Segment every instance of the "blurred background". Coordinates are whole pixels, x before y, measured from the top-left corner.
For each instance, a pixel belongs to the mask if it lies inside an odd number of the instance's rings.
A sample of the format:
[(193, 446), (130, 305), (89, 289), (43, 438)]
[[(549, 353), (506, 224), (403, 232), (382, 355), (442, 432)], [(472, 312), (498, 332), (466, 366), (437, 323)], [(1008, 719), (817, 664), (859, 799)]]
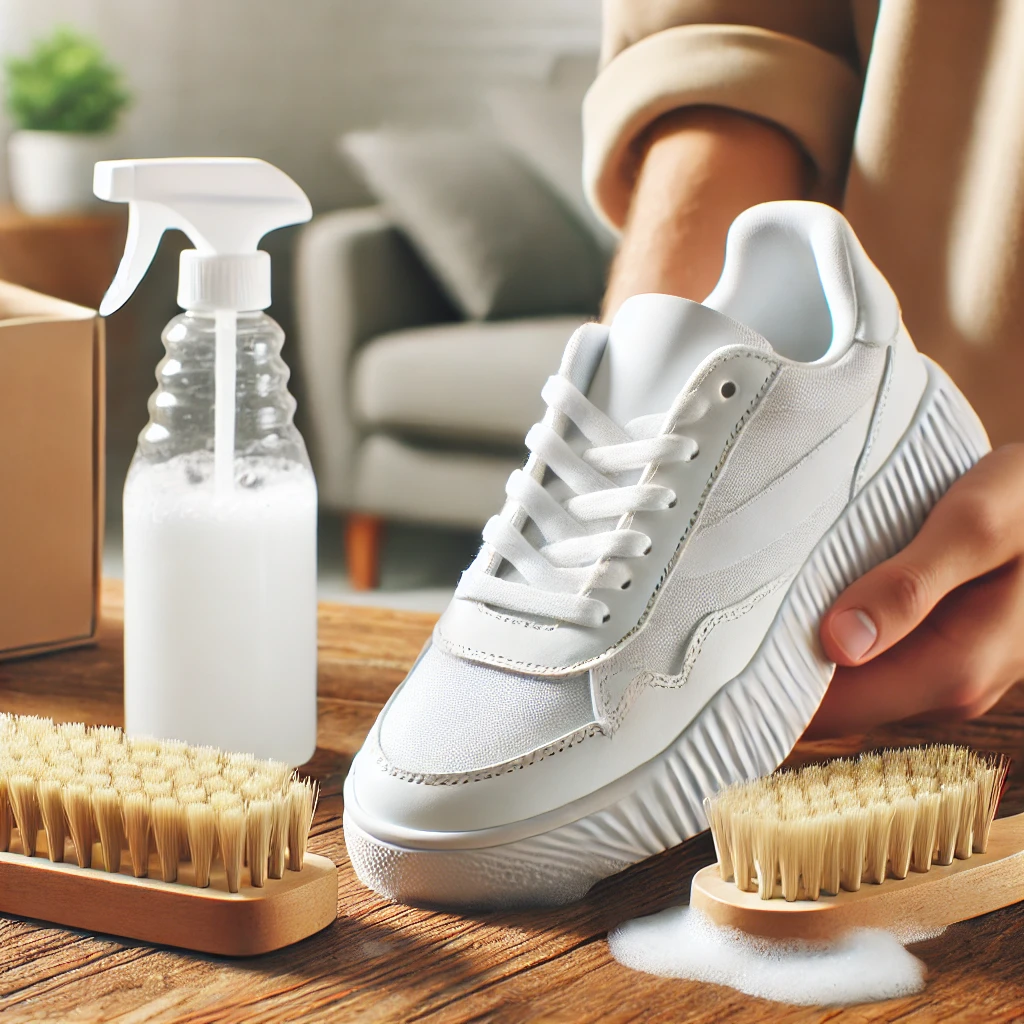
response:
[[(5, 58), (7, 102), (0, 128), (8, 149), (0, 173), (0, 277), (95, 307), (121, 253), (124, 212), (90, 206), (91, 160), (115, 157), (241, 155), (265, 158), (293, 176), (315, 207), (311, 224), (271, 234), (263, 244), (273, 257), (273, 315), (287, 331), (286, 358), (321, 492), (321, 596), (439, 611), (475, 551), (480, 525), (500, 506), (505, 478), (523, 460), (522, 436), (541, 411), (539, 393), (573, 328), (597, 311), (612, 239), (586, 210), (581, 191), (579, 106), (596, 68), (600, 15), (599, 0), (243, 0), (0, 0), (0, 57)], [(161, 354), (160, 330), (173, 315), (180, 236), (168, 236), (141, 290), (107, 325), (107, 574), (120, 573), (120, 493)], [(72, 91), (108, 90), (97, 118), (52, 125), (11, 100), (18, 80), (27, 96), (74, 45), (92, 47), (78, 79), (67, 68)], [(64, 181), (34, 173), (33, 159), (64, 168)]]

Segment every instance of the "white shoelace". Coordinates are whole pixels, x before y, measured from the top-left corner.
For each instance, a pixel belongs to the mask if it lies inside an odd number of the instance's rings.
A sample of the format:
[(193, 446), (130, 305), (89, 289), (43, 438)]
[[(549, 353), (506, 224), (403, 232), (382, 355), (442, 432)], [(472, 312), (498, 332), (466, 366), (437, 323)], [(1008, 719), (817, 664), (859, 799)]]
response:
[[(600, 626), (611, 615), (607, 604), (588, 595), (594, 588), (628, 588), (632, 574), (623, 560), (645, 556), (651, 549), (651, 538), (630, 526), (634, 513), (671, 508), (677, 499), (671, 488), (648, 482), (659, 463), (690, 461), (699, 451), (694, 439), (674, 433), (661, 433), (665, 414), (640, 417), (621, 428), (593, 404), (564, 376), (551, 376), (541, 391), (550, 413), (530, 429), (525, 442), (532, 455), (525, 468), (512, 473), (505, 488), (508, 502), (500, 515), (492, 517), (484, 527), (482, 551), (462, 576), (455, 596), (513, 612), (589, 627)], [(590, 444), (578, 455), (557, 430), (560, 416), (573, 423)], [(545, 467), (563, 481), (573, 496), (559, 502), (539, 481)], [(522, 532), (527, 516), (536, 526), (545, 542), (537, 548)], [(525, 582), (500, 578), (494, 574), (501, 560), (508, 562)], [(613, 476), (641, 471), (638, 483), (616, 484)], [(607, 530), (591, 532), (592, 524), (608, 522)]]

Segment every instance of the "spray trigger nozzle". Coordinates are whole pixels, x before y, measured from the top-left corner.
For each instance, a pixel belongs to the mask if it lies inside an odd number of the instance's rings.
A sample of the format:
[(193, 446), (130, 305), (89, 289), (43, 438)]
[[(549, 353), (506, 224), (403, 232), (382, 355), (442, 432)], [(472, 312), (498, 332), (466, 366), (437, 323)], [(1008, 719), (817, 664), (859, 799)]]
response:
[(100, 305), (100, 314), (108, 315), (127, 302), (151, 264), (163, 234), (169, 228), (178, 228), (188, 235), (196, 248), (181, 253), (178, 301), (186, 310), (256, 310), (270, 305), (270, 257), (256, 247), (263, 236), (274, 229), (310, 220), (312, 211), (308, 198), (292, 179), (271, 164), (252, 158), (176, 158), (136, 160), (102, 161), (95, 164), (94, 193), (103, 200), (129, 203), (129, 224), (124, 254), (114, 279)]

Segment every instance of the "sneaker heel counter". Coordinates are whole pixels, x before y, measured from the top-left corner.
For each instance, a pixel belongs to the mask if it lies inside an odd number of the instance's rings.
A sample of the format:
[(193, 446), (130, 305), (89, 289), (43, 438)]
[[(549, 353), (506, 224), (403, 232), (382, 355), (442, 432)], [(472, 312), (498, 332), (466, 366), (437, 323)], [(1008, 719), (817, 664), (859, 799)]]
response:
[(912, 423), (928, 382), (928, 374), (925, 361), (916, 348), (902, 320), (887, 354), (886, 366), (880, 384), (871, 426), (856, 478), (854, 493), (860, 490), (875, 474), (888, 458)]

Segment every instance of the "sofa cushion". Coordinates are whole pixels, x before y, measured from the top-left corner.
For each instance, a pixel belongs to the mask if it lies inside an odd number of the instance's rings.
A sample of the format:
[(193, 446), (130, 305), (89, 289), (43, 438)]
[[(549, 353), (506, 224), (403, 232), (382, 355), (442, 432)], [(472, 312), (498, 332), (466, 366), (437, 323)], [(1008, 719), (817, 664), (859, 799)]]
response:
[(471, 319), (500, 319), (598, 309), (603, 289), (606, 257), (590, 232), (560, 199), (507, 148), (482, 134), (449, 130), (419, 131), (382, 130), (350, 133), (341, 139), (341, 150), (352, 160), (459, 309)]
[(486, 97), (487, 106), (499, 137), (519, 158), (550, 186), (588, 228), (603, 251), (612, 252), (616, 238), (591, 209), (585, 197), (582, 174), (583, 146), (581, 111), (582, 96), (571, 90), (554, 90), (533, 83), (491, 90)]
[(588, 318), (583, 315), (490, 323), (465, 322), (429, 326), (382, 335), (360, 348), (352, 366), (351, 398), (356, 419), (363, 427), (477, 445), (522, 446), (526, 431), (545, 411), (539, 391), (547, 377), (556, 372), (571, 333)]
[(383, 434), (374, 434), (367, 438), (356, 452), (353, 476), (353, 507), (390, 519), (429, 523), (478, 532), (490, 516), (502, 507), (506, 481), (513, 470), (522, 466), (523, 454), (443, 450)]

